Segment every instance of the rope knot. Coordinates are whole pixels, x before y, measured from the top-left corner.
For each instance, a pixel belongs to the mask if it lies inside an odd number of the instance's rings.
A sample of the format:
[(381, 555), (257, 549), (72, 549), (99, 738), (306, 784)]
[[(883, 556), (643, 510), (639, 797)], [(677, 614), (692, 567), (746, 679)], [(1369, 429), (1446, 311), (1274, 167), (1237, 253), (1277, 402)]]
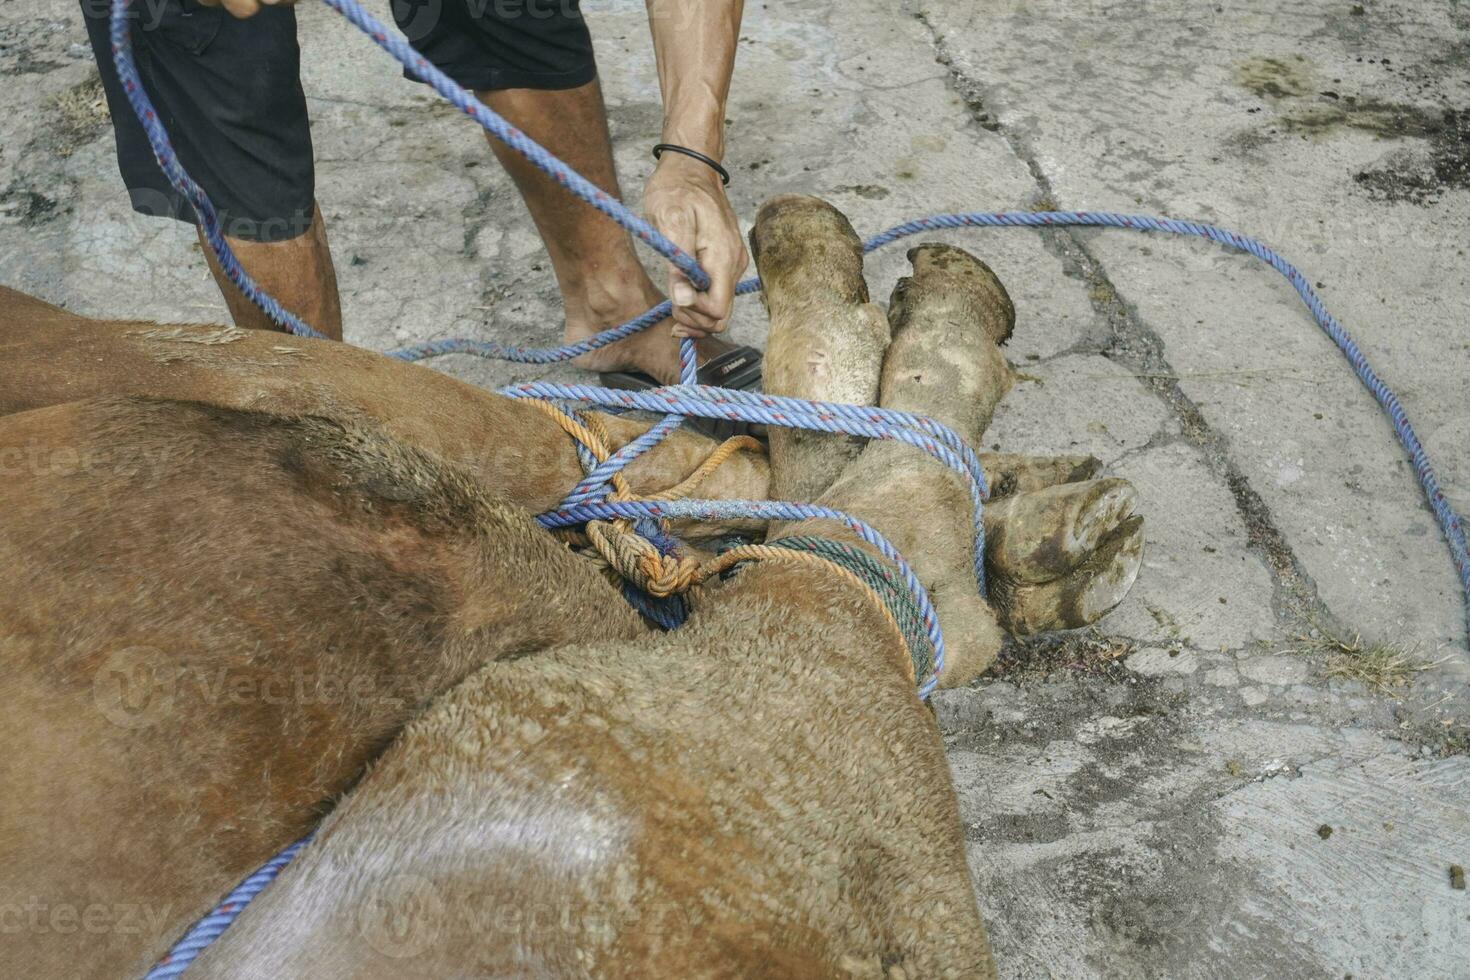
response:
[(649, 541), (632, 529), (628, 521), (611, 522), (592, 521), (585, 526), (586, 536), (602, 558), (619, 576), (655, 598), (665, 598), (688, 591), (700, 579), (701, 563), (689, 557), (663, 554)]
[[(673, 553), (664, 522), (645, 520), (641, 527), (632, 520), (622, 519), (611, 521), (588, 521), (582, 532), (587, 541), (614, 574), (654, 599), (666, 599), (689, 591), (710, 574), (701, 561)], [(749, 436), (738, 436), (719, 444), (693, 472), (673, 487), (645, 497), (636, 495), (619, 468), (607, 473), (602, 485), (590, 484), (591, 492), (607, 492), (606, 500), (655, 502), (682, 499), (738, 452), (764, 453), (764, 445)], [(579, 445), (585, 472), (613, 457), (612, 440), (605, 426), (593, 415), (571, 413), (550, 402), (535, 399), (528, 403), (556, 422)], [(662, 537), (665, 543), (662, 551), (656, 541)]]

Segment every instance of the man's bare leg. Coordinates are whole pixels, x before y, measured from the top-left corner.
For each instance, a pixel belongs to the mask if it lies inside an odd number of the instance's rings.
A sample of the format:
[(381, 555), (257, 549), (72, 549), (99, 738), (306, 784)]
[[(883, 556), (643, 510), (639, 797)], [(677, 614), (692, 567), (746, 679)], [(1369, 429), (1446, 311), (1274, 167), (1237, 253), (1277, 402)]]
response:
[[(330, 339), (342, 340), (342, 319), (336, 276), (323, 219), (319, 207), (314, 207), (310, 229), (297, 237), (275, 242), (258, 242), (225, 236), (227, 241), (247, 273), (285, 308)], [(282, 330), (230, 282), (219, 265), (201, 230), (199, 236), (201, 246), (235, 324), (246, 329)]]
[[(492, 150), (518, 186), (549, 254), (564, 300), (567, 343), (579, 340), (639, 315), (665, 298), (641, 265), (630, 236), (618, 225), (566, 191), (514, 151), (490, 137)], [(564, 90), (509, 89), (475, 92), (478, 98), (604, 191), (621, 199), (599, 81)], [(576, 360), (580, 367), (597, 371), (638, 370), (667, 383), (676, 380), (678, 368), (677, 344), (666, 322)], [(716, 341), (702, 341), (699, 348), (704, 357), (719, 353), (726, 346)]]

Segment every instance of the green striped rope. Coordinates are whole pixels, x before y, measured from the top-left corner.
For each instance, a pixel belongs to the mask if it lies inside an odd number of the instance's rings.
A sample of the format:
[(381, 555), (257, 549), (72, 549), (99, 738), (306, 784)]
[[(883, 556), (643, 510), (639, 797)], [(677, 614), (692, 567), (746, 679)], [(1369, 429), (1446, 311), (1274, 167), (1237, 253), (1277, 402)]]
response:
[(922, 614), (912, 594), (894, 569), (884, 561), (853, 545), (819, 536), (791, 536), (767, 543), (767, 546), (814, 554), (851, 572), (875, 592), (891, 612), (907, 644), (916, 677), (928, 677), (934, 669), (935, 650), (925, 626)]

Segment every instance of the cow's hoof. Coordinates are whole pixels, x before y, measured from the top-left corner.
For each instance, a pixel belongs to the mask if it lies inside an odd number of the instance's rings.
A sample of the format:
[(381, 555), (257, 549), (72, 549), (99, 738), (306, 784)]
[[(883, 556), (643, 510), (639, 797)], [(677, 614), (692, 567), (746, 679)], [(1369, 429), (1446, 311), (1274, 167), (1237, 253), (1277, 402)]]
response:
[(986, 558), (990, 601), (1003, 628), (1015, 635), (1083, 627), (1098, 621), (1122, 601), (1137, 576), (1143, 553), (1142, 517), (1133, 514), (1137, 494), (1127, 481), (1113, 478), (1057, 486), (996, 502), (986, 510)]

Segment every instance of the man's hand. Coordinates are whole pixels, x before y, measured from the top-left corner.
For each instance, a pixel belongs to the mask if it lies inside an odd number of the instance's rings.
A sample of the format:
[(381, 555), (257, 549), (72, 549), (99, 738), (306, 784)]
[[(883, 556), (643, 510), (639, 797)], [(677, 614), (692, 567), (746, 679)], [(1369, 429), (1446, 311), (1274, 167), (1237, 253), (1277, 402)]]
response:
[(735, 287), (750, 261), (734, 212), (724, 192), (720, 177), (708, 165), (682, 154), (665, 152), (645, 188), (644, 209), (651, 223), (686, 253), (694, 257), (710, 276), (710, 288), (700, 293), (678, 269), (670, 268), (669, 296), (673, 304), (674, 336), (698, 338), (726, 330), (733, 303)]
[[(680, 272), (671, 272), (669, 295), (674, 307), (674, 336), (697, 338), (725, 330), (733, 303), (734, 290), (749, 261), (742, 236), (718, 174), (705, 163), (680, 153), (665, 151), (644, 192), (646, 217), (665, 235), (699, 262), (712, 279), (709, 289), (700, 294)], [(664, 118), (659, 142), (691, 148), (718, 160), (723, 156), (725, 112), (744, 0), (646, 0), (663, 100)]]
[(298, 0), (197, 0), (203, 6), (224, 6), (226, 10), (236, 18), (247, 18), (259, 12), (261, 6), (294, 5)]

